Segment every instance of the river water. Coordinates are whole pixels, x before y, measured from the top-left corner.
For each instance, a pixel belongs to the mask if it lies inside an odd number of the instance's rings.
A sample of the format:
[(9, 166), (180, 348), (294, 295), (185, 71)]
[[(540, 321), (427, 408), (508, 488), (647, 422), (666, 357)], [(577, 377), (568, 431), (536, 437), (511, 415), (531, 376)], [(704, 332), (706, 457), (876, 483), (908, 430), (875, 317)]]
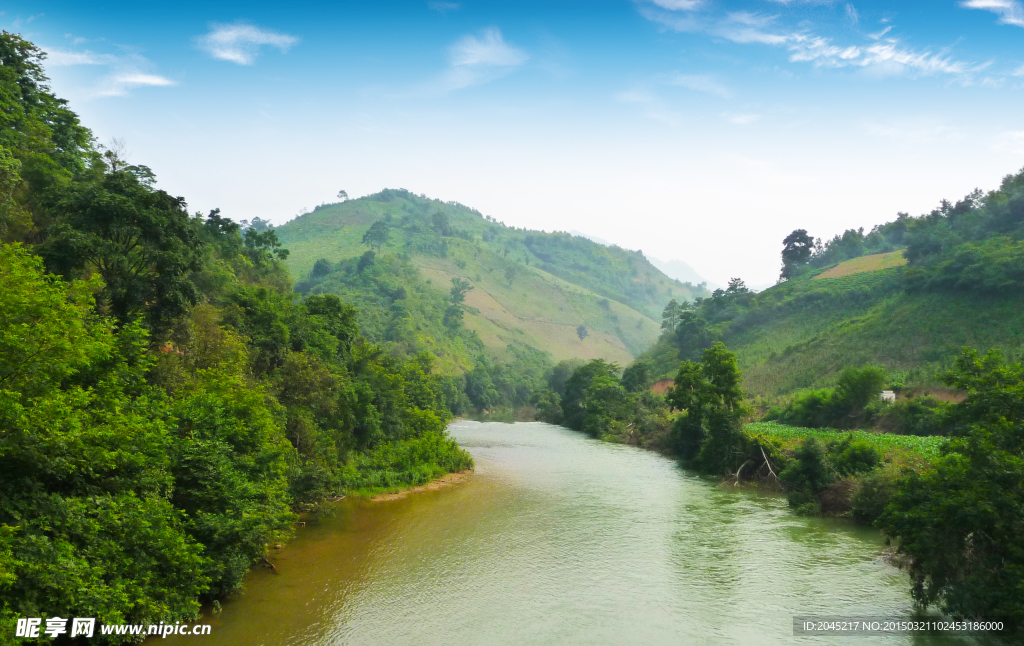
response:
[(954, 641), (917, 637), (794, 637), (793, 615), (907, 616), (912, 610), (907, 577), (881, 559), (882, 542), (876, 531), (842, 521), (794, 516), (783, 498), (734, 488), (680, 469), (672, 460), (639, 449), (596, 441), (562, 428), (540, 423), (515, 424), (456, 422), (449, 431), (476, 459), (476, 473), (457, 485), (389, 502), (342, 501), (335, 516), (307, 524), (286, 547), (271, 554), (278, 573), (256, 568), (246, 579), (244, 592), (225, 602), (220, 613), (200, 620), (213, 625), (211, 636), (158, 640), (168, 644), (199, 641), (206, 646), (470, 644), (946, 644)]

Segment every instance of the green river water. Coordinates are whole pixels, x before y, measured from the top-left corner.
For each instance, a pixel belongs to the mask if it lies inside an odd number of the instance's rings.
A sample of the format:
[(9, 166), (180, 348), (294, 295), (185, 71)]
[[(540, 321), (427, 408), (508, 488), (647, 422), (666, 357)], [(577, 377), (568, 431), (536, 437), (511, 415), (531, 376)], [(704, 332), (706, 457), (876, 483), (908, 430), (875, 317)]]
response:
[(541, 423), (514, 424), (456, 422), (449, 431), (476, 459), (476, 473), (457, 485), (389, 502), (342, 501), (335, 516), (307, 524), (285, 548), (272, 553), (278, 574), (258, 567), (246, 579), (244, 592), (225, 602), (219, 614), (209, 614), (200, 621), (213, 624), (211, 636), (150, 640), (147, 644), (201, 643), (207, 646), (470, 644), (954, 644), (959, 640), (902, 636), (812, 637), (793, 636), (793, 615), (909, 616), (912, 610), (907, 577), (881, 559), (882, 542), (876, 531), (842, 521), (794, 516), (783, 498), (730, 487), (682, 470), (671, 460), (639, 449), (599, 442), (565, 429)]

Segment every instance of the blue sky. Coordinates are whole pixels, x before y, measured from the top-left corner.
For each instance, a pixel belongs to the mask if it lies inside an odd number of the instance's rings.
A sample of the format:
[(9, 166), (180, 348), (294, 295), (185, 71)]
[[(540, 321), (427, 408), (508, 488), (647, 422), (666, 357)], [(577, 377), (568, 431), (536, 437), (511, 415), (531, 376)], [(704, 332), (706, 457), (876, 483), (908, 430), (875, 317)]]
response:
[(681, 259), (718, 284), (736, 275), (755, 285), (775, 280), (782, 237), (799, 226), (820, 237), (888, 221), (900, 210), (918, 214), (978, 187), (994, 189), (1002, 176), (1024, 167), (1024, 7), (1020, 0), (979, 0), (893, 3), (670, 0), (559, 2), (176, 3), (160, 6), (134, 2), (15, 2), (3, 5), (0, 26), (23, 34), (49, 52), (48, 72), (57, 95), (67, 98), (103, 143), (123, 139), (131, 161), (152, 166), (163, 189), (186, 197), (193, 211), (218, 207), (235, 219), (263, 217), (280, 223), (335, 196), (340, 188), (355, 197), (393, 186), (470, 205), (513, 226), (586, 232), (661, 259)]

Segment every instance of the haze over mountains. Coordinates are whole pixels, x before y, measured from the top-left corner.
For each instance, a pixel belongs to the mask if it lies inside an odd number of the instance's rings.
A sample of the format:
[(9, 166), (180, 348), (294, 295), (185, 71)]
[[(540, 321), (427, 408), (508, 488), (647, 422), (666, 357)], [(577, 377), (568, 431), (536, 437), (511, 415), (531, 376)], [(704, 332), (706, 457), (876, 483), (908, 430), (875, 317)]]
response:
[[(721, 287), (702, 276), (686, 262), (677, 259), (667, 260), (658, 259), (645, 254), (650, 263), (671, 278), (696, 285), (705, 284), (710, 291)], [(583, 237), (602, 245), (611, 246), (615, 244), (603, 238), (572, 229), (571, 234)]]

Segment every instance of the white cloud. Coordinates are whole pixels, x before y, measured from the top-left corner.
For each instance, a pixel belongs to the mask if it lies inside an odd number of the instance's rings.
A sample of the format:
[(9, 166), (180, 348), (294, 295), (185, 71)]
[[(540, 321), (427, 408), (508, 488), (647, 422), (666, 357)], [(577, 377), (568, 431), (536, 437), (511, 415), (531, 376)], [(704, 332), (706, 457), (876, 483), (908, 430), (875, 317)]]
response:
[(732, 123), (739, 125), (751, 125), (760, 119), (762, 115), (754, 114), (723, 113), (722, 116)]
[[(937, 53), (909, 48), (893, 37), (885, 38), (892, 28), (888, 26), (879, 32), (865, 35), (871, 42), (861, 44), (837, 43), (830, 38), (814, 34), (804, 24), (797, 28), (787, 28), (779, 24), (779, 16), (745, 11), (728, 12), (719, 16), (700, 15), (661, 10), (667, 5), (659, 2), (654, 6), (649, 3), (638, 5), (638, 11), (647, 19), (679, 32), (701, 32), (739, 44), (759, 44), (788, 49), (790, 62), (809, 63), (816, 67), (835, 68), (863, 68), (866, 72), (878, 76), (909, 74), (927, 75), (942, 74), (960, 77), (962, 83), (971, 84), (975, 75), (991, 63), (976, 64), (958, 60), (944, 50)], [(969, 0), (963, 5), (975, 8), (1003, 8), (1003, 22), (1016, 15), (1019, 8), (1018, 0)], [(859, 21), (859, 16), (852, 4), (846, 4), (846, 14), (853, 22)], [(799, 0), (774, 0), (781, 5)]]
[(126, 96), (131, 89), (141, 87), (163, 87), (176, 85), (174, 81), (158, 75), (139, 73), (125, 73), (108, 76), (101, 84), (96, 94), (98, 96)]
[(967, 137), (966, 133), (930, 117), (922, 116), (915, 121), (896, 124), (892, 123), (881, 123), (869, 121), (863, 124), (864, 131), (873, 136), (918, 145), (939, 142), (953, 142), (962, 141)]
[(46, 50), (47, 52), (46, 66), (59, 67), (81, 65), (110, 65), (115, 64), (120, 60), (117, 56), (102, 54), (96, 54), (88, 50), (81, 52), (67, 51), (54, 48), (50, 48)]
[(529, 57), (525, 52), (505, 42), (499, 30), (489, 29), (481, 33), (479, 37), (471, 35), (464, 36), (450, 48), (450, 67), (444, 78), (444, 90), (454, 90), (489, 81), (504, 75), (527, 61)]
[(647, 118), (664, 123), (673, 128), (679, 125), (682, 120), (681, 114), (668, 108), (660, 98), (653, 93), (643, 90), (634, 89), (617, 94), (614, 98), (619, 102), (633, 104), (639, 106), (643, 115)]
[(992, 149), (998, 152), (1005, 152), (1018, 155), (1024, 155), (1024, 130), (1019, 131), (1009, 131), (1001, 133), (992, 147)]
[(716, 81), (714, 77), (710, 75), (689, 75), (679, 74), (669, 78), (666, 84), (682, 87), (689, 89), (719, 96), (724, 98), (728, 98), (732, 96), (731, 91)]
[(447, 2), (433, 1), (434, 0), (427, 2), (428, 8), (443, 14), (460, 8), (461, 4), (457, 2)]
[(1013, 76), (1024, 76), (1024, 65), (1022, 65), (1019, 67), (1010, 74)]
[(198, 46), (216, 59), (228, 61), (243, 65), (252, 65), (263, 46), (273, 46), (284, 52), (300, 41), (296, 37), (286, 34), (265, 29), (241, 21), (231, 24), (211, 24), (211, 32), (197, 39)]
[(652, 3), (664, 9), (672, 11), (677, 11), (681, 10), (686, 11), (691, 11), (700, 7), (702, 3), (701, 0), (651, 0)]
[(451, 48), (451, 61), (454, 66), (495, 66), (506, 67), (517, 66), (525, 62), (529, 57), (520, 50), (505, 43), (500, 32), (496, 29), (484, 30), (481, 39), (474, 36), (465, 36)]
[(999, 22), (1020, 27), (1024, 27), (1024, 6), (1017, 0), (967, 0), (961, 3), (961, 7), (972, 9), (986, 10), (996, 14), (1000, 17)]
[(78, 51), (68, 51), (55, 48), (43, 48), (47, 53), (47, 65), (54, 67), (87, 66), (102, 66), (111, 68), (109, 72), (100, 78), (89, 93), (90, 97), (127, 96), (132, 89), (142, 87), (166, 87), (176, 85), (175, 81), (147, 71), (153, 67), (151, 62), (138, 53), (130, 52), (120, 55), (96, 53), (90, 50)]
[(859, 15), (856, 9), (853, 4), (847, 3), (845, 6), (846, 13), (851, 22), (855, 24), (859, 23)]
[(783, 45), (791, 39), (792, 35), (769, 32), (768, 28), (775, 20), (775, 16), (765, 16), (744, 11), (728, 13), (726, 19), (708, 32), (713, 35), (720, 36), (737, 43), (744, 44), (757, 43), (771, 45)]

